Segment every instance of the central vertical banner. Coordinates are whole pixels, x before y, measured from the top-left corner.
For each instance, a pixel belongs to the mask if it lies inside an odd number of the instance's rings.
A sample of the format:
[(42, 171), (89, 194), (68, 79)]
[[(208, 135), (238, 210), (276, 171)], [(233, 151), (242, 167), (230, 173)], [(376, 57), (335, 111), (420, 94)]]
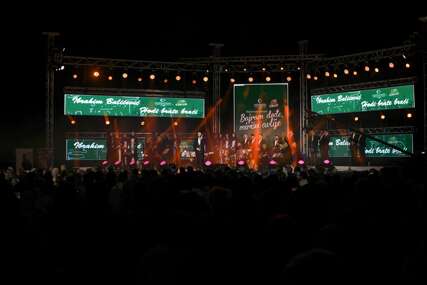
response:
[(267, 142), (271, 142), (276, 134), (282, 137), (287, 134), (289, 122), (288, 97), (288, 83), (273, 83), (269, 84), (234, 84), (234, 130), (238, 139), (245, 134), (262, 135)]

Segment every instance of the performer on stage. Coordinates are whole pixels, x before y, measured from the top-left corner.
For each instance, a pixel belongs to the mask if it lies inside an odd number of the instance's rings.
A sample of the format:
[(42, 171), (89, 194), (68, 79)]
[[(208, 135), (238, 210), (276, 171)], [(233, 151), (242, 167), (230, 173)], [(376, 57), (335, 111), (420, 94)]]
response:
[(131, 153), (129, 139), (125, 133), (122, 137), (122, 152), (123, 156), (122, 165), (124, 167), (128, 167), (131, 159)]
[(360, 131), (358, 143), (360, 159), (361, 164), (364, 165), (366, 161), (366, 156), (365, 152), (366, 144), (366, 137), (364, 134), (364, 130), (365, 129), (361, 128), (358, 130)]
[(122, 150), (120, 136), (118, 132), (111, 132), (110, 135), (111, 152), (110, 150), (109, 153), (109, 160), (113, 162), (114, 162), (115, 165), (118, 165), (122, 163)]
[(168, 134), (164, 134), (162, 137), (160, 150), (160, 154), (161, 160), (167, 161), (168, 163), (171, 161), (172, 151), (172, 142), (170, 139)]
[(329, 159), (329, 153), (328, 155), (329, 147), (329, 143), (330, 139), (328, 131), (324, 130), (322, 130), (321, 133), (319, 140), (319, 144), (321, 159), (323, 161)]
[(227, 164), (229, 163), (230, 148), (231, 144), (230, 139), (228, 133), (226, 133), (224, 138), (223, 145), (223, 159), (222, 163)]
[(134, 165), (136, 163), (137, 157), (137, 148), (136, 150), (137, 144), (136, 139), (135, 132), (131, 132), (129, 143), (130, 145), (130, 165)]
[(312, 164), (316, 164), (318, 159), (319, 149), (319, 136), (315, 129), (311, 129), (308, 134), (309, 154), (310, 160)]
[(350, 145), (351, 153), (353, 164), (356, 164), (363, 165), (365, 161), (365, 155), (366, 139), (364, 135), (363, 134), (363, 127), (362, 129), (361, 127), (360, 132), (357, 132), (353, 131), (350, 138)]
[(204, 138), (203, 134), (199, 131), (197, 134), (197, 137), (194, 141), (193, 145), (196, 155), (196, 162), (198, 167), (202, 167), (203, 165), (206, 147), (206, 141)]
[(230, 154), (230, 159), (229, 164), (231, 165), (235, 165), (236, 159), (237, 143), (235, 133), (232, 133), (231, 139)]

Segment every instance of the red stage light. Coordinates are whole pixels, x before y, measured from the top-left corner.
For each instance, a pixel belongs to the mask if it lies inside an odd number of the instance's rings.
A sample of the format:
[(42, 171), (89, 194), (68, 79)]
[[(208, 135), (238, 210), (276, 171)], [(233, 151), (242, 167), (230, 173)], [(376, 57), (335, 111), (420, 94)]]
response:
[(246, 164), (247, 163), (243, 160), (240, 160), (236, 163), (240, 166), (242, 166)]
[(277, 165), (278, 164), (277, 161), (273, 160), (271, 160), (270, 159), (269, 164), (273, 166), (273, 165)]
[(212, 164), (212, 162), (208, 160), (207, 161), (206, 160), (204, 164), (206, 165), (204, 166), (211, 166)]
[(299, 159), (297, 163), (300, 165), (304, 165), (305, 164), (304, 160), (300, 159), (300, 161)]
[(160, 162), (160, 166), (164, 166), (168, 163), (164, 160), (163, 160)]

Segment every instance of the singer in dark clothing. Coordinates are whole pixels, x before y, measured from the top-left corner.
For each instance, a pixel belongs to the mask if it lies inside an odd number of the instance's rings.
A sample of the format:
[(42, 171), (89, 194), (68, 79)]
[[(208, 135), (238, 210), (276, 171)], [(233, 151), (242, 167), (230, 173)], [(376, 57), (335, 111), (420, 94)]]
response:
[(195, 151), (196, 157), (196, 162), (198, 167), (202, 167), (203, 165), (206, 148), (206, 141), (202, 133), (200, 132), (198, 132), (197, 137), (194, 141), (193, 146)]
[(321, 159), (323, 161), (329, 159), (329, 155), (328, 153), (329, 149), (329, 145), (330, 137), (328, 131), (324, 130), (320, 132), (322, 133), (321, 134), (319, 140), (319, 144)]

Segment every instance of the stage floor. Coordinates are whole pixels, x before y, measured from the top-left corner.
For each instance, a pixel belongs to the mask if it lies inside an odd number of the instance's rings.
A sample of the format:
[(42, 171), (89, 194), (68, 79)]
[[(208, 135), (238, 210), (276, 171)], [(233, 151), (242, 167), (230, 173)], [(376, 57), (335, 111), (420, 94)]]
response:
[(382, 166), (339, 166), (335, 165), (335, 167), (338, 171), (342, 172), (343, 171), (368, 171), (372, 169), (374, 169), (378, 171), (382, 169), (384, 167)]

